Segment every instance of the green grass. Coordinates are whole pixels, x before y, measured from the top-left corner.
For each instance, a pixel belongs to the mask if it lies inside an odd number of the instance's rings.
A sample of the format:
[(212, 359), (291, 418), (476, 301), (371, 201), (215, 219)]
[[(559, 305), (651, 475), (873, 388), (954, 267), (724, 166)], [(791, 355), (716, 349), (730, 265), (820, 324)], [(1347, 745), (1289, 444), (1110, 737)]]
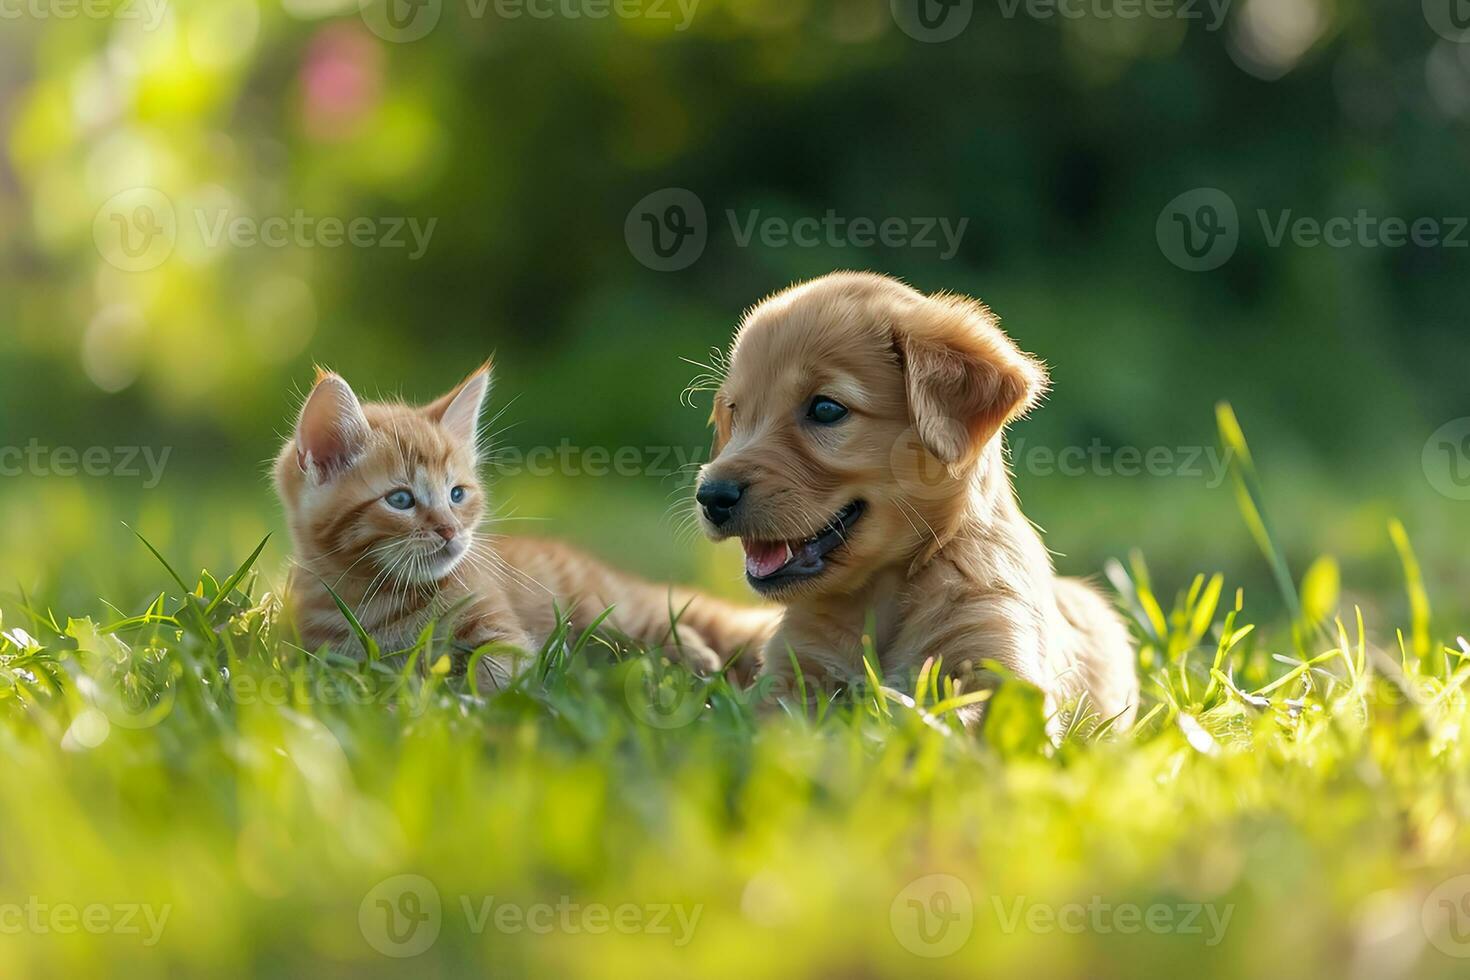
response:
[(0, 923), (5, 976), (162, 976), (590, 975), (601, 976), (1455, 976), (1465, 971), (1470, 907), (1454, 879), (1470, 866), (1470, 783), (1465, 746), (1470, 649), (1435, 614), (1403, 528), (1383, 529), (1383, 549), (1404, 571), (1405, 623), (1364, 623), (1341, 597), (1337, 564), (1325, 558), (1297, 577), (1275, 545), (1263, 491), (1245, 452), (1236, 473), (1241, 504), (1290, 615), (1256, 623), (1249, 600), (1219, 575), (1200, 575), (1176, 590), (1155, 582), (1141, 556), (1109, 570), (1138, 633), (1146, 701), (1134, 730), (1101, 733), (1080, 725), (1052, 745), (1038, 692), (1012, 680), (1000, 685), (979, 732), (963, 731), (934, 675), (780, 703), (665, 666), (655, 652), (620, 652), (596, 637), (556, 636), (513, 689), (483, 698), (452, 668), (447, 643), (431, 633), (402, 655), (358, 661), (303, 650), (247, 558), (224, 574), (184, 578), (158, 563), (158, 599), (127, 611), (96, 604), (72, 620), (23, 595), (6, 602), (0, 627)]

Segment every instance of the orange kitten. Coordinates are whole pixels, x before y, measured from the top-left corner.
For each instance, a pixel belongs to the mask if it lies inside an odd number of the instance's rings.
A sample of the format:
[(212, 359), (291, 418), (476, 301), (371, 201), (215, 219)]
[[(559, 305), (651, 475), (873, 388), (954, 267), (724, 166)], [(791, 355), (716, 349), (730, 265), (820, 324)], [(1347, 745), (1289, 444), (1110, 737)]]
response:
[[(735, 607), (692, 591), (655, 585), (608, 567), (564, 545), (536, 540), (492, 537), (479, 530), (487, 495), (478, 474), (477, 433), (490, 378), (488, 362), (447, 395), (421, 408), (400, 403), (361, 403), (343, 377), (321, 371), (292, 434), (275, 463), (275, 478), (293, 540), (296, 566), (290, 588), (296, 621), (307, 646), (355, 646), (348, 624), (325, 586), (331, 585), (385, 652), (411, 646), (430, 620), (454, 611), (453, 636), (463, 648), (499, 641), (530, 652), (539, 649), (556, 624), (554, 605), (569, 615), (575, 631), (586, 629), (608, 606), (614, 609), (606, 625), (642, 643), (674, 649), (696, 670), (713, 671), (744, 647), (756, 653), (777, 622), (773, 611)], [(516, 669), (512, 658), (482, 659), (482, 678), (502, 685)], [(677, 629), (671, 632), (672, 613), (680, 611)]]

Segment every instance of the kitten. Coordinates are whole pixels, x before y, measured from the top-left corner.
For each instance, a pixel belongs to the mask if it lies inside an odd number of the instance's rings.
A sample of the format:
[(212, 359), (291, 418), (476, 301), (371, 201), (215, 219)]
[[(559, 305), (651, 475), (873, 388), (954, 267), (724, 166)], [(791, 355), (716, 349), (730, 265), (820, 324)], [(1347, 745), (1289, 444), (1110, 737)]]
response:
[[(384, 651), (410, 647), (431, 620), (454, 611), (452, 630), (457, 646), (470, 649), (497, 641), (531, 653), (539, 649), (556, 625), (555, 603), (579, 633), (611, 606), (606, 626), (641, 643), (670, 650), (699, 672), (715, 671), (742, 649), (756, 654), (777, 623), (774, 610), (736, 607), (689, 590), (645, 582), (553, 541), (492, 537), (479, 530), (487, 495), (478, 473), (478, 423), (491, 380), (488, 362), (448, 394), (421, 408), (397, 402), (363, 404), (341, 376), (321, 370), (292, 435), (276, 459), (274, 475), (293, 541), (295, 566), (290, 587), (294, 617), (308, 648), (330, 645), (349, 652), (357, 644), (327, 585), (340, 596)], [(527, 657), (483, 658), (480, 678), (502, 686)]]

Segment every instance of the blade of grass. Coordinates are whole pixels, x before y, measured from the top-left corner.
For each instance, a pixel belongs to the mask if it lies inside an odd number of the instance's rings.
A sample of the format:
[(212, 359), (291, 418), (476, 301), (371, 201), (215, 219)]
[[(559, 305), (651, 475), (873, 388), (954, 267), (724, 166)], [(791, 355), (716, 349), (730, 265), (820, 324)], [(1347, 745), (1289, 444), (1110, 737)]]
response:
[(220, 587), (215, 597), (204, 610), (204, 616), (209, 616), (225, 599), (236, 587), (249, 571), (257, 560), (272, 536), (268, 533), (251, 554)]
[(190, 589), (178, 574), (162, 555), (144, 536), (129, 525), (124, 524), (144, 545), (149, 551), (164, 568), (179, 587), (182, 594), (182, 600), (193, 612), (207, 642), (214, 642), (214, 633), (198, 604), (193, 601), (194, 590)]
[(1275, 538), (1265, 510), (1263, 491), (1244, 434), (1229, 403), (1221, 402), (1216, 405), (1217, 425), (1221, 442), (1234, 482), (1238, 504), (1247, 526), (1269, 564), (1278, 587), (1294, 620), (1301, 620), (1301, 603), (1288, 564), (1274, 543)]
[(377, 645), (371, 638), (356, 616), (345, 602), (325, 580), (319, 580), (331, 597), (345, 618), (354, 634), (361, 644), (370, 661), (377, 661), (379, 654)]
[(1420, 566), (1403, 524), (1396, 518), (1389, 522), (1388, 529), (1402, 566), (1411, 610), (1411, 647), (1421, 663), (1428, 659), (1432, 651), (1431, 630), (1431, 609)]

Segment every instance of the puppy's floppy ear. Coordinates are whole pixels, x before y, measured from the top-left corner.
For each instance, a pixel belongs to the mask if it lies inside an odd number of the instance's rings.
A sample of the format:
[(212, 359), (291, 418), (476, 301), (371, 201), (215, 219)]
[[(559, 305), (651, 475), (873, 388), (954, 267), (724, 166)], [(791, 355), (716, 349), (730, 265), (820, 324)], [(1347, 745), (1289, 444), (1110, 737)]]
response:
[(985, 306), (963, 297), (931, 296), (899, 316), (895, 328), (897, 349), (902, 360), (911, 417), (923, 445), (938, 460), (952, 466), (972, 462), (1002, 427), (1030, 410), (1045, 393), (1049, 382), (1043, 363), (1020, 350), (1000, 329), (994, 316)]
[(332, 372), (318, 367), (316, 383), (301, 410), (296, 429), (296, 447), (298, 464), (303, 471), (313, 475), (319, 480), (325, 480), (352, 462), (367, 444), (369, 426), (357, 397), (344, 378)]
[(490, 387), (492, 367), (491, 361), (487, 360), (455, 388), (426, 407), (425, 411), (428, 416), (446, 428), (458, 439), (473, 443), (477, 439), (480, 416)]

